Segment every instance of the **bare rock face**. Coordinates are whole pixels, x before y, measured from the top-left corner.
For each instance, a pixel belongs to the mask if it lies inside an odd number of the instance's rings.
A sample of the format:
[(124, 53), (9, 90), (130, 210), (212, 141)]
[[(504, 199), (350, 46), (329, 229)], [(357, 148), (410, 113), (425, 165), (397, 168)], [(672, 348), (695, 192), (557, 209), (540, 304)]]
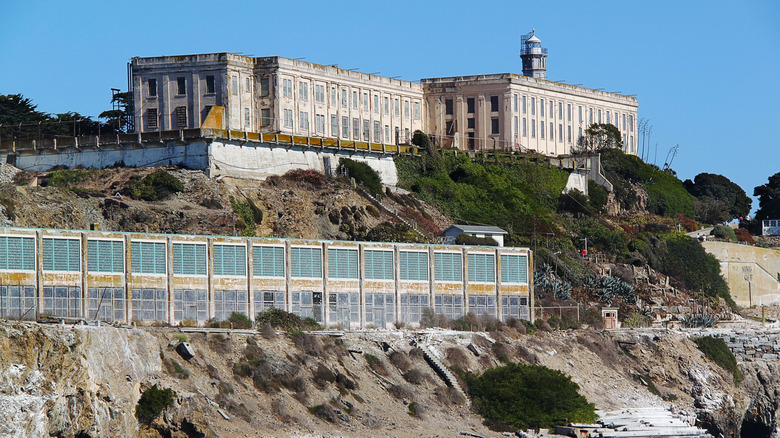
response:
[(745, 375), (745, 379), (742, 386), (748, 393), (749, 403), (741, 420), (741, 437), (769, 437), (778, 435), (778, 411), (780, 411), (780, 363), (765, 361), (743, 363), (742, 369)]
[(0, 417), (10, 419), (0, 423), (0, 435), (15, 437), (42, 436), (75, 436), (80, 433), (92, 436), (133, 436), (137, 434), (138, 424), (133, 414), (139, 395), (139, 383), (160, 372), (161, 366), (157, 344), (152, 336), (140, 330), (79, 326), (74, 327), (44, 326), (27, 323), (1, 323), (0, 328)]

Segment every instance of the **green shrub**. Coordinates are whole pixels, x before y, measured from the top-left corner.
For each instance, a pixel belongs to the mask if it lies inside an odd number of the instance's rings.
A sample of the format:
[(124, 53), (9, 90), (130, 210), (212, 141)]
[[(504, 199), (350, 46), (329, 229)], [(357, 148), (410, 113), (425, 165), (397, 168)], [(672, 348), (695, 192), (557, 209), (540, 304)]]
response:
[(455, 238), (455, 244), (460, 245), (488, 246), (498, 246), (498, 242), (494, 239), (490, 237), (477, 237), (466, 234), (461, 234)]
[(172, 175), (163, 170), (158, 170), (143, 178), (140, 183), (131, 188), (130, 192), (132, 199), (139, 199), (147, 201), (155, 201), (167, 198), (170, 194), (179, 192), (184, 189), (182, 182)]
[(482, 375), (466, 373), (466, 381), (475, 409), (484, 417), (491, 428), (503, 430), (527, 429), (544, 427), (549, 428), (568, 420), (569, 422), (592, 423), (597, 419), (594, 406), (578, 393), (580, 387), (562, 372), (537, 365), (510, 364), (485, 371)]
[(173, 404), (175, 396), (174, 390), (167, 388), (161, 389), (155, 384), (143, 392), (139, 400), (135, 410), (135, 414), (138, 420), (143, 423), (150, 423), (160, 415), (164, 409)]
[(362, 240), (374, 242), (391, 242), (414, 243), (425, 243), (426, 241), (422, 236), (401, 222), (395, 224), (388, 222), (383, 222), (366, 233)]
[(258, 208), (249, 200), (242, 202), (236, 201), (231, 195), (229, 198), (234, 213), (238, 215), (240, 220), (238, 224), (240, 229), (242, 227), (242, 236), (248, 237), (252, 237), (256, 236), (256, 223), (262, 222), (262, 211)]
[(733, 309), (735, 305), (730, 295), (728, 287), (720, 272), (720, 263), (714, 256), (706, 252), (700, 243), (691, 237), (681, 235), (670, 235), (665, 238), (666, 247), (661, 262), (663, 272), (682, 281), (687, 289), (695, 291), (700, 290), (707, 296), (724, 298)]
[(607, 193), (604, 187), (592, 180), (588, 180), (588, 198), (589, 198), (591, 207), (596, 211), (601, 211), (606, 204), (607, 200)]
[(323, 404), (309, 407), (310, 412), (319, 418), (332, 423), (335, 423), (338, 418), (334, 410), (330, 405), (326, 404)]
[(623, 327), (630, 328), (637, 328), (648, 327), (652, 324), (652, 319), (648, 316), (635, 312), (633, 312), (623, 320)]
[(713, 229), (710, 234), (718, 238), (726, 239), (732, 242), (737, 241), (737, 237), (735, 231), (730, 227), (726, 225), (716, 225)]
[(694, 338), (693, 341), (706, 357), (714, 361), (720, 367), (728, 371), (733, 375), (735, 384), (739, 384), (743, 380), (743, 375), (737, 364), (735, 357), (728, 347), (723, 339), (709, 336)]
[(232, 312), (231, 316), (226, 321), (231, 324), (233, 329), (248, 329), (252, 328), (252, 322), (247, 316), (242, 313), (236, 312)]
[(376, 198), (381, 199), (383, 192), (383, 187), (379, 174), (366, 163), (357, 161), (347, 158), (339, 158), (339, 166), (346, 170), (349, 176), (350, 177), (354, 178), (357, 183), (363, 186), (366, 191)]
[(72, 170), (58, 170), (49, 172), (48, 185), (54, 187), (66, 188), (72, 190), (77, 188), (75, 187), (98, 171), (94, 169), (74, 169)]
[(319, 330), (322, 328), (317, 322), (310, 318), (302, 318), (296, 315), (277, 308), (271, 308), (258, 314), (256, 318), (256, 325), (261, 327), (265, 326), (269, 326), (273, 328), (291, 332), (306, 330)]

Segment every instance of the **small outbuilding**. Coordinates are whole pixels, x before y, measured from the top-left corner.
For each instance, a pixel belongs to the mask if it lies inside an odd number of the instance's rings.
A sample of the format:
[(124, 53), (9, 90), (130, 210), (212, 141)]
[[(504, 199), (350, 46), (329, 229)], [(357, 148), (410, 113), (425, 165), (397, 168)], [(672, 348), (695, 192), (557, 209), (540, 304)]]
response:
[(504, 236), (508, 234), (505, 230), (495, 226), (484, 226), (462, 225), (452, 225), (443, 231), (445, 238), (447, 244), (453, 244), (458, 236), (462, 234), (466, 234), (473, 237), (486, 238), (491, 238), (495, 240), (501, 248), (504, 246)]

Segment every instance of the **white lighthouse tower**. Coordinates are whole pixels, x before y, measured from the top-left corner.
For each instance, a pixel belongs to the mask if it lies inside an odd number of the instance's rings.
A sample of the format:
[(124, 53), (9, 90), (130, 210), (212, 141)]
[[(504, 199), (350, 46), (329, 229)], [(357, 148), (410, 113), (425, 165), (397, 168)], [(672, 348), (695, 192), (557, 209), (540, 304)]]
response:
[(520, 56), (522, 60), (522, 70), (524, 76), (542, 79), (546, 79), (546, 67), (547, 49), (542, 47), (541, 42), (535, 35), (535, 29), (530, 33), (522, 36), (522, 44)]

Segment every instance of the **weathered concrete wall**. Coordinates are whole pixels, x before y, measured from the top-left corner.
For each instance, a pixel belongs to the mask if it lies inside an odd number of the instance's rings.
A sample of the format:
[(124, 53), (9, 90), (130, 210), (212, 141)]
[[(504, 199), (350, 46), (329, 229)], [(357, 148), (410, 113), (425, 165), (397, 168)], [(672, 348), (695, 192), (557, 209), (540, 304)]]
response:
[(211, 143), (209, 152), (210, 160), (209, 172), (211, 177), (222, 176), (255, 179), (264, 179), (273, 175), (282, 175), (288, 171), (296, 169), (308, 169), (324, 173), (328, 171), (335, 172), (340, 158), (350, 158), (356, 161), (364, 162), (378, 173), (384, 184), (394, 186), (398, 183), (398, 176), (392, 156), (344, 150), (340, 151), (329, 149), (316, 150), (298, 146), (280, 146), (268, 144), (245, 143), (239, 140), (224, 141), (216, 140)]
[(780, 283), (777, 278), (780, 273), (780, 251), (746, 245), (721, 242), (703, 242), (704, 249), (720, 261), (722, 274), (729, 287), (731, 295), (735, 302), (741, 306), (770, 305), (780, 304)]

